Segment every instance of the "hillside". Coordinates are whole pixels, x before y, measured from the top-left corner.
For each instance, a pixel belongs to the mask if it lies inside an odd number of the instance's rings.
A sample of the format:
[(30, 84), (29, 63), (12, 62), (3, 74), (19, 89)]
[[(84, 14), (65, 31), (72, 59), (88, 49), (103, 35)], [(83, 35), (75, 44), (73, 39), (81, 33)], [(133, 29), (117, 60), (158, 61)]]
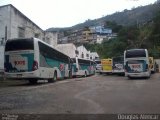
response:
[(138, 23), (136, 22), (141, 23), (143, 23), (149, 21), (154, 17), (156, 12), (160, 9), (160, 6), (157, 4), (153, 4), (151, 5), (143, 6), (136, 8), (135, 8), (131, 10), (125, 10), (122, 12), (118, 12), (108, 16), (101, 18), (97, 20), (98, 22), (109, 21), (114, 21), (118, 24), (126, 26), (128, 26), (133, 25)]
[(139, 23), (137, 24), (141, 24), (149, 21), (152, 20), (155, 15), (155, 14), (160, 8), (160, 7), (159, 3), (154, 3), (156, 4), (151, 4), (146, 6), (142, 6), (135, 8), (131, 9), (133, 10), (128, 10), (126, 9), (122, 12), (117, 12), (113, 14), (105, 16), (105, 17), (100, 18), (93, 20), (88, 20), (83, 23), (78, 24), (74, 26), (67, 28), (50, 28), (46, 30), (49, 31), (58, 31), (71, 29), (75, 30), (73, 29), (78, 29), (83, 28), (87, 26), (92, 26), (100, 24), (105, 22), (106, 21), (114, 21), (118, 24), (120, 25), (127, 26), (133, 25)]
[(110, 58), (119, 56), (123, 55), (124, 51), (124, 50), (136, 48), (143, 48), (148, 49), (149, 53), (149, 56), (153, 56), (155, 58), (159, 59), (160, 57), (160, 18), (160, 12), (156, 12), (158, 13), (155, 13), (155, 17), (149, 21), (144, 24), (142, 24), (138, 26), (134, 25), (135, 26), (121, 26), (118, 32), (117, 33), (118, 36), (115, 38), (111, 39), (108, 41), (103, 41), (103, 43), (101, 44), (86, 44), (84, 45), (87, 49), (91, 51), (95, 51), (99, 54), (101, 58)]

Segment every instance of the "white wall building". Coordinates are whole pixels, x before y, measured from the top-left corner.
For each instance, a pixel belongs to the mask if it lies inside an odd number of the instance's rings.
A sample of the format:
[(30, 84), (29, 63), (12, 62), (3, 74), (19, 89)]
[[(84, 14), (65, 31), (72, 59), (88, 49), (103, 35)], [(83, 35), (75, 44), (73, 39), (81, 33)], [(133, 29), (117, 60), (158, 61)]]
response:
[(103, 39), (107, 39), (107, 36), (103, 35), (97, 35), (97, 39), (96, 43), (102, 44), (101, 43), (105, 40)]
[(6, 6), (1, 6), (0, 9), (0, 39), (9, 39), (16, 38), (35, 37), (44, 40), (44, 34), (43, 30), (34, 23), (22, 13), (18, 10), (12, 5), (4, 5)]
[(86, 50), (87, 49), (83, 46), (76, 47), (73, 43), (70, 43), (66, 44), (58, 44), (56, 47), (57, 50), (67, 55), (71, 58), (75, 58), (76, 57), (84, 59), (90, 59), (90, 51)]
[(54, 47), (58, 46), (57, 45), (58, 37), (58, 33), (56, 32), (51, 32), (45, 31), (45, 36), (44, 34), (45, 40), (45, 42), (53, 46)]
[(33, 37), (38, 38), (48, 43), (53, 45), (55, 44), (54, 41), (58, 42), (57, 41), (57, 34), (55, 34), (43, 31), (42, 29), (27, 17), (12, 5), (10, 4), (8, 5), (0, 6), (0, 41), (3, 41), (8, 39), (17, 38), (28, 38)]
[(97, 52), (91, 52), (90, 55), (90, 59), (95, 60), (100, 60), (100, 58)]
[(77, 49), (75, 45), (73, 43), (70, 43), (66, 44), (58, 44), (55, 48), (59, 51), (67, 55), (71, 58), (75, 58), (77, 56), (76, 53)]
[(86, 59), (90, 59), (90, 51), (88, 51), (83, 45), (78, 47), (77, 46), (78, 53), (79, 51), (78, 57), (81, 58)]
[[(12, 5), (10, 4), (8, 5), (0, 6), (0, 55), (3, 56), (4, 56), (4, 48), (5, 42), (7, 39), (20, 38), (29, 38), (33, 37), (38, 38), (46, 42), (54, 47), (57, 45), (57, 40), (58, 36), (57, 33), (43, 31), (42, 29), (27, 17)], [(0, 68), (4, 69), (4, 57), (0, 57)]]

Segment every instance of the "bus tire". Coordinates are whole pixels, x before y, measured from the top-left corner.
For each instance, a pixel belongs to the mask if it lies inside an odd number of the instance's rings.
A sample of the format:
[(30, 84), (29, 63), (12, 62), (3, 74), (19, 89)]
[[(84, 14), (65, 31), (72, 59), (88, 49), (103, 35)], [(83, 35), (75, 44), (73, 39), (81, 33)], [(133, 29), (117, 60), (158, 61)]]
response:
[(84, 77), (87, 77), (87, 72), (85, 71)]
[(148, 80), (149, 80), (151, 76), (151, 74), (147, 77), (145, 78)]
[(51, 83), (57, 80), (57, 72), (55, 70), (53, 77), (54, 78), (48, 79), (48, 83)]
[(149, 80), (150, 78), (151, 77), (146, 77), (146, 80)]
[(29, 83), (32, 84), (37, 84), (37, 81), (39, 80), (35, 79), (29, 79)]
[(53, 81), (57, 81), (57, 72), (56, 71), (54, 72)]
[(72, 78), (72, 73), (73, 72), (69, 71), (69, 78)]
[(53, 81), (53, 79), (48, 79), (48, 83), (52, 83)]
[(134, 78), (129, 76), (128, 75), (128, 80), (132, 80)]

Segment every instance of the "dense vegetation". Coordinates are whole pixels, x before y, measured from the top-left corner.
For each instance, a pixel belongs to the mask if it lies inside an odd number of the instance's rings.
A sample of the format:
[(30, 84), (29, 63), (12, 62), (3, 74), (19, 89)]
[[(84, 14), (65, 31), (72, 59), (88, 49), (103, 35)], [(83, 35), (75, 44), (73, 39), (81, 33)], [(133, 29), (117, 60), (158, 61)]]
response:
[(153, 19), (146, 23), (140, 24), (136, 24), (132, 26), (124, 26), (118, 25), (114, 22), (106, 21), (106, 24), (111, 26), (110, 27), (114, 29), (112, 30), (118, 33), (118, 37), (113, 39), (107, 40), (106, 40), (101, 44), (85, 44), (85, 47), (90, 50), (93, 51), (97, 51), (101, 58), (109, 58), (121, 55), (123, 55), (124, 50), (134, 48), (145, 48), (149, 50), (150, 57), (151, 56), (152, 56), (156, 58), (160, 58), (160, 12), (157, 12), (155, 17)]

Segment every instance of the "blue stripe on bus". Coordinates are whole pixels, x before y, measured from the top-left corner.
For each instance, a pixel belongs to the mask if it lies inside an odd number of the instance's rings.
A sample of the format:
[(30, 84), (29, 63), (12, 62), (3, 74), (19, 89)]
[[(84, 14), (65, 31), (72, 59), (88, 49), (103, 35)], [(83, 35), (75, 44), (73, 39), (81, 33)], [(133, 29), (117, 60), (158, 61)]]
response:
[(28, 54), (17, 54), (20, 56), (27, 58), (28, 65), (27, 70), (23, 71), (25, 70), (18, 70), (15, 66), (14, 68), (14, 64), (12, 67), (12, 63), (10, 61), (10, 55), (5, 55), (5, 66), (6, 72), (27, 72), (32, 71), (32, 67), (34, 59), (34, 54), (32, 53)]
[(32, 68), (34, 60), (34, 54), (32, 53), (28, 54), (24, 54), (20, 55), (23, 57), (27, 57), (28, 61), (28, 71), (32, 71)]
[[(136, 60), (137, 64), (142, 64), (143, 68), (142, 72), (145, 72), (147, 64), (146, 65), (146, 61), (142, 60)], [(128, 64), (128, 60), (126, 63), (126, 68), (127, 72), (134, 73), (136, 71), (132, 71)]]
[(52, 68), (57, 67), (58, 68), (60, 72), (62, 77), (66, 76), (65, 75), (65, 69), (66, 63), (58, 61), (59, 60), (55, 60), (48, 58), (45, 59), (47, 64), (48, 64), (48, 66)]

